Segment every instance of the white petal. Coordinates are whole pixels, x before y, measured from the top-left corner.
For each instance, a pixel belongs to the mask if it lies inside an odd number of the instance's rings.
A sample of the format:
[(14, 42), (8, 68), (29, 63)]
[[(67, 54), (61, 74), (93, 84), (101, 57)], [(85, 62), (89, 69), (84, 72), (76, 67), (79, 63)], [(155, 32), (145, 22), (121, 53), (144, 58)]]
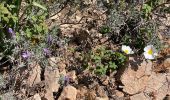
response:
[[(125, 45), (122, 45), (122, 48), (121, 48), (124, 53), (129, 54), (133, 54), (134, 53), (130, 47)], [(129, 52), (124, 52), (127, 51)]]
[(132, 49), (128, 46), (125, 48), (128, 49), (130, 51), (132, 51)]
[(134, 51), (131, 50), (130, 54), (134, 54)]
[(147, 58), (148, 53), (146, 52), (144, 52), (145, 59), (146, 58)]
[(129, 54), (134, 54), (134, 53), (130, 47), (128, 48), (129, 50)]
[(149, 50), (154, 46), (151, 45), (149, 45), (145, 47), (144, 50), (145, 52)]
[(154, 59), (154, 55), (151, 55), (146, 52), (144, 52), (144, 55), (146, 59)]
[(149, 55), (151, 56), (147, 56), (149, 57), (147, 58), (151, 60), (155, 58), (154, 57), (153, 55)]
[(157, 56), (158, 56), (158, 52), (157, 54), (156, 52), (152, 55)]
[(127, 46), (126, 45), (122, 45), (122, 51), (126, 50)]

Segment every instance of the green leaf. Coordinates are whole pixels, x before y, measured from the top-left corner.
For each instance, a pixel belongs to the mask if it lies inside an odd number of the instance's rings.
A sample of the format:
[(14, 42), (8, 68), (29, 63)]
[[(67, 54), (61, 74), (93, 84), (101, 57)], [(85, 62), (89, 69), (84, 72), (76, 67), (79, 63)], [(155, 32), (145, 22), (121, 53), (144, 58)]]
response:
[(101, 60), (101, 57), (96, 55), (96, 56), (93, 57), (94, 60)]
[(43, 6), (36, 2), (33, 2), (33, 5), (42, 9), (46, 11), (48, 10)]
[(0, 10), (2, 14), (10, 14), (10, 13), (7, 8), (2, 5), (0, 5)]
[(39, 33), (43, 30), (41, 25), (36, 25), (34, 26), (38, 33)]
[(14, 5), (9, 5), (9, 8), (16, 8), (16, 6)]
[(32, 22), (36, 22), (37, 20), (38, 19), (34, 16), (33, 16), (30, 18), (34, 21)]
[(9, 18), (7, 17), (2, 17), (4, 18), (2, 19), (8, 23), (9, 22)]
[(152, 7), (147, 4), (144, 4), (142, 8), (143, 8), (144, 11), (145, 9), (145, 13), (150, 13), (152, 9)]
[(18, 32), (17, 31), (16, 34), (16, 38), (18, 42), (20, 38), (20, 36)]
[(18, 17), (12, 16), (11, 17), (14, 23), (16, 23), (18, 21)]
[(32, 31), (31, 33), (30, 29), (27, 28), (26, 31), (26, 36), (29, 38), (33, 37), (32, 36)]
[(101, 65), (99, 66), (97, 66), (94, 72), (99, 75), (103, 75), (106, 74), (108, 67), (109, 66), (105, 66)]
[(114, 63), (116, 62), (109, 62), (109, 68), (113, 70), (114, 70), (119, 67)]

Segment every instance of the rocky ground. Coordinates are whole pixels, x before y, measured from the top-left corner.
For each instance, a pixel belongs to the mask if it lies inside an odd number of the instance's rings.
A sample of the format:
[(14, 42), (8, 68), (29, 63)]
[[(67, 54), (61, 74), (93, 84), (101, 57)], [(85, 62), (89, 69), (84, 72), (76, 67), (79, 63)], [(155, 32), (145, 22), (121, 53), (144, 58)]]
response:
[[(80, 51), (74, 49), (83, 49), (83, 51), (87, 51), (89, 49), (94, 50), (102, 45), (107, 46), (113, 50), (117, 50), (121, 47), (112, 43), (108, 41), (108, 37), (102, 36), (98, 31), (99, 27), (106, 23), (107, 16), (106, 15), (106, 10), (97, 6), (96, 6), (94, 2), (88, 2), (90, 6), (81, 11), (76, 9), (71, 9), (69, 5), (68, 5), (63, 9), (55, 15), (50, 17), (47, 21), (50, 27), (58, 25), (61, 30), (60, 34), (61, 44), (63, 38), (71, 38), (70, 43), (56, 50), (56, 52), (60, 54), (58, 57), (52, 57), (48, 59), (49, 65), (43, 68), (39, 64), (35, 62), (26, 69), (21, 70), (17, 78), (16, 76), (15, 92), (11, 91), (6, 92), (1, 96), (3, 100), (11, 100), (15, 99), (28, 100), (55, 100), (75, 100), (170, 100), (170, 48), (168, 48), (170, 45), (170, 41), (168, 37), (162, 32), (170, 32), (168, 31), (162, 31), (165, 30), (170, 30), (166, 27), (160, 26), (160, 37), (167, 46), (167, 49), (162, 50), (159, 54), (158, 59), (153, 61), (147, 60), (139, 56), (130, 56), (126, 66), (123, 67), (114, 72), (109, 76), (105, 75), (100, 77), (95, 76), (86, 70), (81, 70), (81, 65), (78, 59), (80, 58)], [(163, 23), (170, 27), (170, 17), (167, 17), (167, 19), (161, 19)], [(67, 13), (74, 12), (71, 14)]]

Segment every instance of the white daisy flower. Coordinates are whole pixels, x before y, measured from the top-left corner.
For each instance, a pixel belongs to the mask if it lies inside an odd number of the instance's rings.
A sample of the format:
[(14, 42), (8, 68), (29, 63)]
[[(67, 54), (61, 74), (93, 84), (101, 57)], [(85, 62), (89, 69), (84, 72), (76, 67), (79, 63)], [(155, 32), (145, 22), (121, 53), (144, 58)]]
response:
[(144, 55), (146, 59), (153, 59), (158, 55), (157, 51), (154, 47), (153, 45), (149, 45), (145, 47), (144, 50)]
[(122, 51), (127, 54), (133, 54), (134, 53), (130, 47), (125, 45), (122, 45)]

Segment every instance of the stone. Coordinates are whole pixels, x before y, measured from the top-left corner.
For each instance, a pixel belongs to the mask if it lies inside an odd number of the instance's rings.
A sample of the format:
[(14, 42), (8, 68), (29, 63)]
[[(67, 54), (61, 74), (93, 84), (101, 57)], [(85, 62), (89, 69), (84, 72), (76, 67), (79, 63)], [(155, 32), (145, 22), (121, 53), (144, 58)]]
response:
[(98, 96), (102, 97), (107, 98), (107, 95), (105, 89), (104, 91), (104, 87), (97, 85), (96, 87), (96, 91), (98, 95)]
[(12, 92), (8, 92), (4, 94), (2, 94), (0, 95), (0, 99), (3, 100), (18, 100), (16, 99), (18, 98), (14, 97), (14, 93)]
[(140, 93), (135, 95), (134, 95), (130, 97), (130, 100), (152, 100), (152, 99), (148, 97), (148, 99), (144, 93)]
[(41, 68), (39, 64), (35, 63), (34, 63), (30, 65), (31, 69), (32, 69), (29, 74), (28, 78), (27, 83), (30, 87), (33, 86), (33, 85), (38, 83), (41, 82)]
[(65, 70), (66, 64), (63, 63), (65, 62), (61, 62), (57, 64), (57, 66), (59, 70), (59, 72), (63, 72), (61, 71)]
[(80, 11), (78, 9), (76, 12), (76, 17), (75, 15), (76, 22), (79, 22), (83, 16), (82, 15)]
[(86, 96), (87, 92), (89, 92), (86, 86), (79, 86), (77, 93), (77, 100), (81, 100), (80, 99), (84, 100), (85, 98), (85, 94)]
[[(153, 71), (152, 67), (152, 63), (151, 61), (145, 62), (147, 61), (143, 61), (140, 65), (141, 66), (137, 65), (138, 69), (137, 70), (131, 69), (134, 68), (135, 64), (130, 62), (128, 67), (124, 72), (121, 77), (121, 82), (122, 82), (124, 86), (123, 87), (123, 91), (133, 96), (130, 97), (131, 100), (152, 100), (150, 99), (158, 100), (162, 100), (168, 95), (170, 95), (170, 90), (169, 85), (170, 81), (170, 77), (169, 73), (157, 73)], [(166, 68), (170, 66), (169, 63), (169, 58), (168, 58), (160, 65)], [(134, 63), (136, 61), (132, 59), (131, 59)]]
[(102, 84), (104, 85), (108, 85), (109, 83), (109, 77), (107, 75), (106, 77), (103, 81)]
[(170, 95), (170, 89), (168, 85), (169, 85), (167, 81), (168, 78), (166, 74), (158, 73), (159, 74), (153, 73), (152, 74), (149, 78), (149, 81), (144, 92), (147, 93), (154, 93), (154, 98), (157, 100), (163, 100), (163, 99), (166, 95)]
[(109, 77), (110, 76), (104, 75), (98, 78), (100, 79), (100, 80), (103, 85), (108, 85), (110, 80)]
[(120, 98), (123, 97), (124, 97), (124, 93), (121, 92), (117, 90), (115, 90), (115, 95)]
[(96, 96), (96, 94), (94, 90), (93, 91), (89, 91), (87, 94), (87, 100), (95, 100)]
[(133, 94), (135, 94), (141, 91), (143, 91), (148, 83), (149, 75), (151, 74), (152, 62), (149, 62), (143, 61), (140, 66), (139, 65), (137, 70), (132, 69), (132, 67), (137, 67), (134, 65), (134, 61), (132, 65), (130, 62), (128, 67), (122, 75), (121, 78), (121, 82), (124, 84), (123, 91), (128, 93), (132, 95)]
[(39, 93), (35, 94), (33, 98), (35, 99), (33, 100), (41, 100), (41, 98), (39, 94), (37, 94)]
[(168, 95), (170, 95), (170, 91), (169, 84), (168, 83), (164, 83), (166, 84), (162, 85), (162, 87), (156, 91), (156, 92), (155, 96), (156, 100), (164, 100), (164, 98)]
[(96, 99), (94, 100), (110, 100), (106, 97), (102, 98), (100, 97), (96, 97)]
[[(159, 59), (157, 62), (154, 67), (154, 71), (159, 73), (162, 72), (170, 72), (170, 58), (166, 58), (163, 62), (162, 60), (160, 64), (159, 61)], [(163, 55), (163, 57), (164, 57), (164, 56)]]
[(53, 69), (51, 68), (50, 70), (50, 67), (46, 67), (45, 70), (44, 74), (45, 78), (46, 90), (45, 98), (49, 100), (54, 100), (53, 93), (54, 92), (58, 92), (58, 90), (60, 86), (59, 81), (59, 77), (60, 77), (58, 69)]
[(69, 77), (70, 81), (75, 81), (76, 77), (77, 77), (76, 74), (75, 70), (68, 72), (67, 75)]
[(77, 89), (74, 87), (69, 85), (65, 87), (64, 88), (58, 100), (76, 100), (77, 93)]
[(144, 90), (146, 85), (148, 82), (148, 77), (146, 76), (143, 77), (139, 79), (134, 78), (136, 79), (132, 79), (132, 81), (127, 80), (130, 82), (127, 82), (127, 85), (126, 83), (123, 89), (123, 91), (124, 91), (132, 95), (133, 94), (135, 94)]
[(167, 80), (166, 79), (166, 74), (160, 74), (162, 73), (155, 74), (157, 73), (151, 73), (153, 74), (149, 77), (148, 81), (148, 85), (147, 83), (145, 91), (151, 91), (149, 92), (154, 91), (160, 89), (164, 84)]
[(168, 59), (165, 59), (164, 64), (163, 64), (165, 68), (166, 68), (170, 69), (170, 58), (166, 58)]
[(57, 64), (60, 60), (60, 58), (56, 57), (52, 57), (48, 59), (50, 66), (56, 66)]

